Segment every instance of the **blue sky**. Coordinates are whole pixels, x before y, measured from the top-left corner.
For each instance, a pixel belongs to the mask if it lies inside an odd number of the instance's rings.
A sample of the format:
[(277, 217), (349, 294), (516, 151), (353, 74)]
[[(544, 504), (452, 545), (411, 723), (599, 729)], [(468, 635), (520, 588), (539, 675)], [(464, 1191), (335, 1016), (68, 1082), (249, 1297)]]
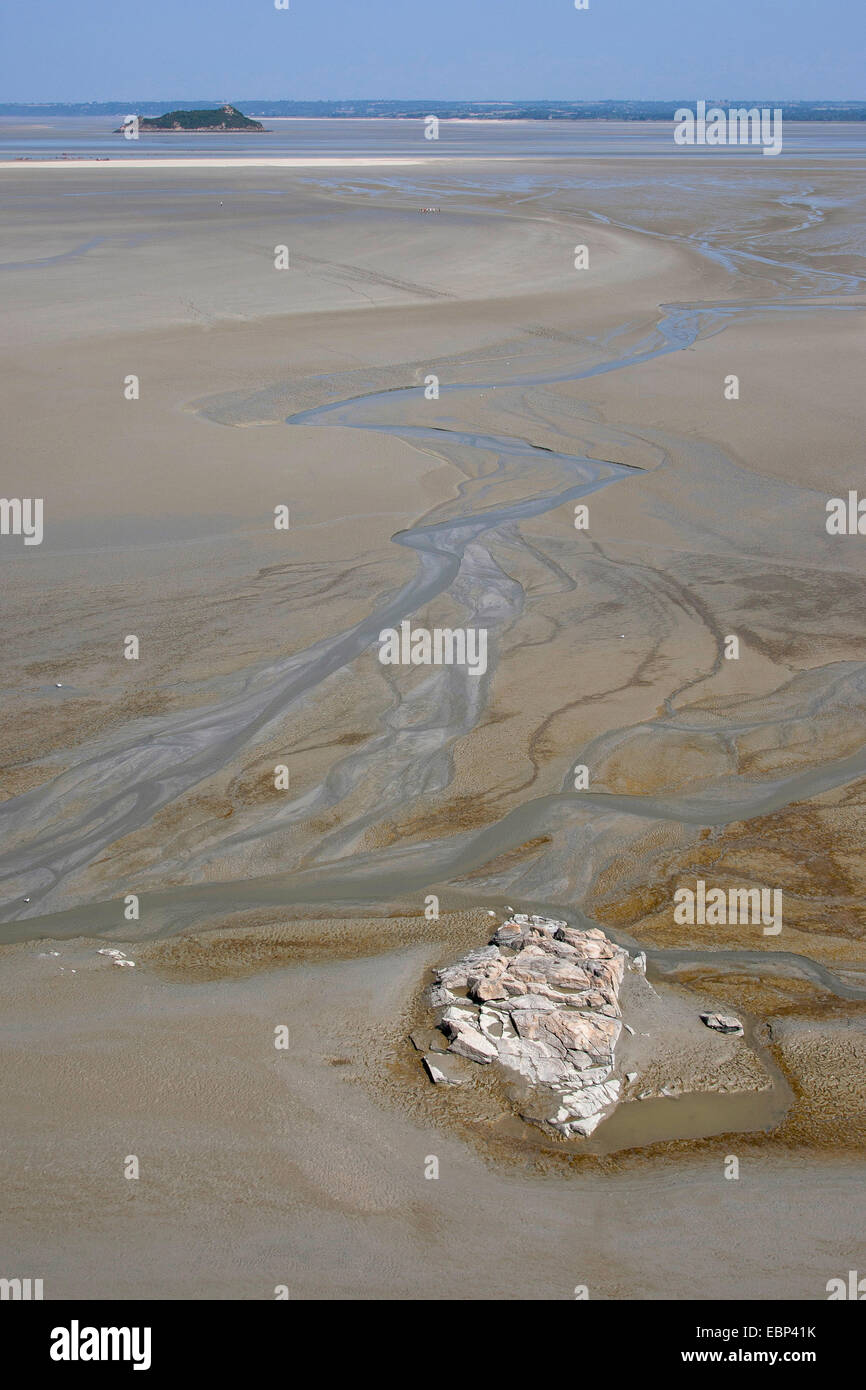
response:
[(272, 0), (10, 0), (0, 17), (0, 100), (8, 102), (215, 97), (227, 99), (430, 98), (539, 98), (564, 99), (764, 96), (785, 99), (864, 98), (865, 0), (590, 0), (589, 11), (576, 11), (572, 0), (291, 0), (289, 11), (277, 11)]

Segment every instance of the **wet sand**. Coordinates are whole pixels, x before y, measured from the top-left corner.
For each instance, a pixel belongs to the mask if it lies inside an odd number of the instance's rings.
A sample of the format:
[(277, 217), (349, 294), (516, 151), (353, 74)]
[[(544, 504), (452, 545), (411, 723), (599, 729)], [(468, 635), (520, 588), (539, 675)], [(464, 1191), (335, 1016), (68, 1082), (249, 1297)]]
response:
[[(12, 423), (5, 492), (45, 497), (45, 543), (3, 537), (6, 726), (0, 731), (4, 1106), (11, 1119), (3, 1174), (10, 1210), (3, 1244), (45, 1275), (47, 1296), (269, 1297), (281, 1281), (298, 1297), (566, 1297), (582, 1282), (598, 1297), (823, 1298), (826, 1279), (855, 1265), (864, 1115), (859, 1066), (866, 1012), (862, 815), (866, 561), (856, 538), (826, 535), (825, 500), (858, 485), (864, 269), (862, 171), (854, 160), (800, 160), (792, 170), (726, 162), (723, 199), (714, 160), (585, 162), (474, 161), (458, 170), (439, 161), (406, 171), (205, 167), (20, 166), (0, 171), (8, 332), (1, 386)], [(639, 1064), (682, 1096), (626, 1102), (583, 1153), (543, 1151), (492, 1097), (444, 1097), (427, 1085), (408, 1038), (428, 967), (485, 938), (481, 910), (510, 903), (593, 920), (650, 952), (651, 978), (671, 1006)], [(374, 652), (378, 629), (405, 613), (418, 625), (485, 625), (493, 654), (487, 675), (381, 667)], [(778, 938), (751, 927), (676, 929), (671, 894), (697, 877), (785, 889), (785, 927)], [(719, 1070), (701, 1064), (689, 1023), (707, 1003), (748, 1012), (751, 1044)], [(96, 953), (110, 941), (138, 960), (134, 971)], [(520, 1238), (527, 1261), (518, 1285), (505, 1253)], [(420, 917), (429, 892), (441, 897), (441, 923)], [(140, 661), (122, 659), (126, 633), (141, 635)], [(589, 792), (573, 792), (574, 764), (591, 768)], [(273, 789), (274, 764), (290, 767), (290, 792)], [(291, 506), (290, 532), (273, 530), (276, 505)], [(744, 1159), (739, 1182), (723, 1178), (727, 1154)], [(576, 500), (590, 506), (589, 531), (573, 528)], [(128, 1153), (142, 1159), (138, 1183), (121, 1176)], [(140, 921), (123, 920), (128, 892), (140, 895)], [(284, 1055), (271, 1042), (282, 1022), (294, 1040)], [(427, 1154), (440, 1156), (440, 1180), (423, 1179)], [(276, 245), (290, 246), (290, 270), (274, 270)], [(127, 374), (140, 377), (140, 400), (123, 399)], [(723, 398), (729, 372), (740, 376), (740, 400)], [(575, 245), (589, 246), (590, 269), (574, 269)], [(723, 658), (729, 633), (740, 635), (740, 659)]]
[[(211, 170), (257, 168), (310, 168), (408, 166), (424, 163), (422, 159), (382, 158), (370, 158), (358, 156), (331, 157), (293, 157), (273, 155), (269, 157), (244, 156), (236, 159), (222, 157), (173, 159), (150, 156), (146, 162), (147, 169), (204, 169)], [(106, 157), (89, 159), (84, 157), (75, 156), (67, 159), (24, 160), (0, 161), (0, 171), (20, 168), (22, 163), (27, 170), (38, 169), (75, 168), (89, 170), (110, 166), (112, 173), (119, 169), (139, 169), (144, 162)]]

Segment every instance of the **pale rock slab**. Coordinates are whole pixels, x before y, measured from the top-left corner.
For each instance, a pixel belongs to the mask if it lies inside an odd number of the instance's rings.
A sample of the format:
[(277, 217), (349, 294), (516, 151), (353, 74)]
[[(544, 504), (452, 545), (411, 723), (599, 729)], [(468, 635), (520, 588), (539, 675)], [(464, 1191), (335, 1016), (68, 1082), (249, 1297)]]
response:
[[(489, 945), (472, 950), (460, 960), (435, 972), (436, 981), (426, 995), (431, 1007), (439, 1012), (437, 1027), (450, 1040), (446, 1054), (424, 1057), (430, 1079), (439, 1085), (451, 1079), (446, 1063), (450, 1054), (477, 1064), (500, 1066), (518, 1089), (525, 1118), (568, 1137), (588, 1137), (620, 1098), (621, 1082), (613, 1077), (616, 1047), (623, 1027), (618, 996), (630, 957), (596, 928), (577, 929), (560, 920), (516, 912), (497, 928)], [(466, 991), (465, 999), (454, 991)]]
[(743, 1036), (745, 1030), (740, 1020), (734, 1016), (715, 1013), (701, 1013), (701, 1019), (707, 1027), (722, 1033), (737, 1036)]

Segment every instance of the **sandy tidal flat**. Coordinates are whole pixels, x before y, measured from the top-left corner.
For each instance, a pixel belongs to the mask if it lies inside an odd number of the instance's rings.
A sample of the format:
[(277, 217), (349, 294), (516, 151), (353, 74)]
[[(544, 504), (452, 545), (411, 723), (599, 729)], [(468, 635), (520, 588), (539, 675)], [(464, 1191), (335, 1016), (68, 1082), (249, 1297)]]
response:
[[(596, 1297), (823, 1298), (827, 1279), (852, 1267), (862, 1187), (864, 1000), (862, 810), (866, 560), (861, 538), (828, 536), (825, 505), (859, 477), (864, 273), (862, 170), (855, 159), (798, 160), (796, 168), (736, 161), (690, 160), (471, 162), (473, 167), (236, 161), (18, 165), (0, 170), (6, 329), (1, 388), (10, 425), (6, 495), (44, 497), (44, 543), (2, 536), (4, 683), (2, 842), (3, 1100), (12, 1137), (4, 1156), (5, 1246), (46, 1279), (46, 1296), (267, 1298), (284, 1282), (295, 1297), (567, 1297), (584, 1282)], [(519, 1119), (484, 1091), (455, 1098), (429, 1087), (409, 1038), (431, 968), (484, 941), (490, 918), (508, 904), (602, 925), (634, 952), (646, 948), (657, 998), (636, 1003), (632, 1064), (655, 1092), (643, 1103), (630, 1091), (596, 1149), (532, 1145)], [(407, 617), (415, 626), (484, 626), (490, 639), (487, 671), (382, 666), (377, 633)], [(784, 889), (784, 930), (677, 924), (672, 894), (695, 879)], [(750, 1047), (713, 1052), (697, 1020), (706, 1006), (744, 1013)], [(518, 1239), (526, 1256), (519, 1288), (505, 1254)], [(123, 1179), (126, 1155), (140, 1156), (141, 1180)], [(744, 1179), (724, 1178), (728, 1155), (740, 1155)], [(139, 660), (122, 657), (127, 634), (140, 636)], [(440, 921), (423, 917), (428, 894), (440, 898)], [(291, 508), (288, 532), (272, 525), (278, 505)], [(293, 1038), (285, 1054), (272, 1046), (278, 1025)], [(575, 792), (574, 766), (589, 768), (587, 791)]]

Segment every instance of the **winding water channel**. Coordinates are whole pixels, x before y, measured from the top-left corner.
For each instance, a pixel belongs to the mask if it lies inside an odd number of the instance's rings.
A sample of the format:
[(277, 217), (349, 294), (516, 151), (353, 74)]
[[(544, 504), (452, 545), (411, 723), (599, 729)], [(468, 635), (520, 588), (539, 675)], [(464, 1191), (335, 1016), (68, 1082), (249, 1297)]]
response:
[[(0, 804), (0, 830), (7, 847), (0, 857), (2, 940), (117, 933), (117, 900), (57, 910), (57, 895), (66, 878), (119, 839), (147, 823), (159, 809), (223, 767), (269, 724), (376, 643), (380, 630), (397, 625), (463, 578), (470, 597), (476, 577), (474, 618), (502, 625), (519, 611), (524, 594), (476, 550), (481, 537), (633, 477), (636, 470), (617, 463), (540, 448), (522, 438), (399, 423), (400, 410), (418, 399), (418, 386), (331, 402), (289, 417), (288, 426), (339, 426), (388, 433), (439, 452), (453, 448), (497, 459), (496, 472), (481, 475), (473, 496), (461, 488), (461, 514), (419, 524), (392, 537), (417, 556), (416, 574), (351, 628), (246, 677), (239, 693), (211, 706), (165, 718), (143, 736), (104, 739), (91, 754), (48, 784)], [(851, 755), (784, 777), (717, 784), (695, 795), (638, 795), (566, 790), (529, 799), (485, 828), (369, 853), (349, 852), (360, 823), (323, 841), (315, 863), (276, 875), (229, 882), (201, 883), (141, 894), (140, 936), (171, 934), (188, 925), (250, 907), (291, 904), (372, 906), (390, 904), (449, 883), (531, 839), (593, 812), (708, 826), (760, 816), (866, 775), (866, 744)], [(501, 387), (549, 385), (622, 371), (720, 332), (731, 320), (757, 312), (808, 312), (808, 303), (795, 299), (773, 304), (675, 306), (664, 308), (654, 332), (630, 350), (571, 373), (442, 386), (442, 398)], [(768, 972), (790, 970), (845, 999), (866, 998), (866, 991), (804, 957), (773, 951), (649, 951), (651, 962), (665, 974), (704, 960)], [(438, 787), (448, 782), (447, 745), (478, 721), (490, 675), (478, 682), (474, 701), (460, 672), (439, 672), (450, 721), (427, 747), (426, 768), (435, 770)], [(280, 814), (282, 826), (339, 800), (371, 755), (370, 749), (339, 762), (321, 787)], [(526, 493), (508, 504), (481, 506), (492, 480), (507, 470), (526, 486)], [(533, 466), (540, 462), (560, 469), (567, 485), (538, 492), (533, 487)], [(418, 752), (417, 740), (403, 754), (387, 730), (377, 747), (391, 741), (405, 769)], [(553, 901), (535, 906), (579, 918), (572, 904)], [(866, 688), (865, 668), (850, 665), (845, 677)], [(477, 606), (481, 588), (495, 596), (490, 613)], [(262, 826), (235, 836), (235, 842), (265, 832)], [(854, 311), (856, 306), (823, 304), (821, 310)], [(483, 891), (473, 901), (487, 905)], [(840, 673), (827, 671), (829, 685)]]

